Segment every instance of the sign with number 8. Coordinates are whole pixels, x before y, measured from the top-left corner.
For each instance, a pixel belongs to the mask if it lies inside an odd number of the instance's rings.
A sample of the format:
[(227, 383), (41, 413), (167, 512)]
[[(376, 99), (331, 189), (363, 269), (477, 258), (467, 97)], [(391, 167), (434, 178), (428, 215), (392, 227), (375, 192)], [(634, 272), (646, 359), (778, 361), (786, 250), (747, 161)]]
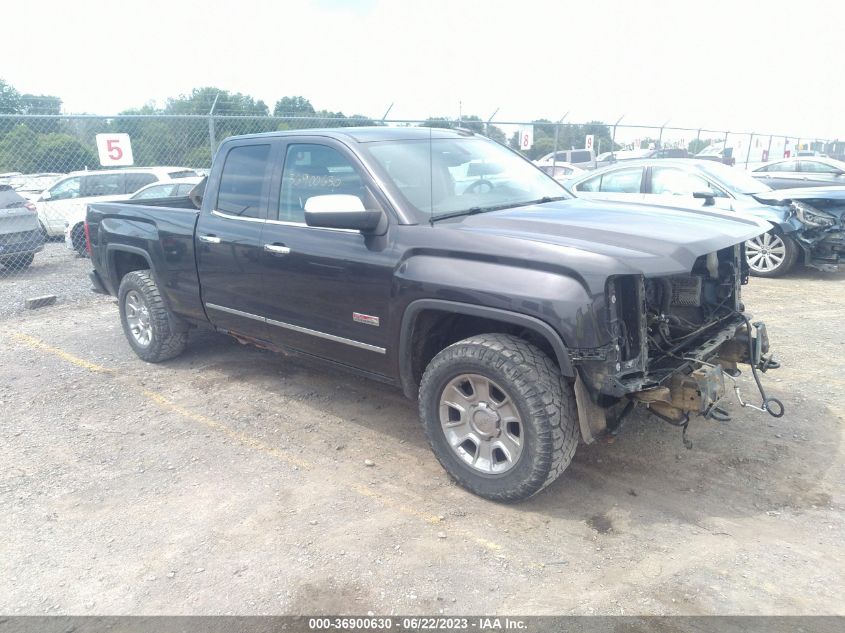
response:
[(101, 166), (132, 166), (134, 163), (130, 139), (129, 135), (124, 133), (111, 133), (107, 134), (96, 134), (96, 141)]

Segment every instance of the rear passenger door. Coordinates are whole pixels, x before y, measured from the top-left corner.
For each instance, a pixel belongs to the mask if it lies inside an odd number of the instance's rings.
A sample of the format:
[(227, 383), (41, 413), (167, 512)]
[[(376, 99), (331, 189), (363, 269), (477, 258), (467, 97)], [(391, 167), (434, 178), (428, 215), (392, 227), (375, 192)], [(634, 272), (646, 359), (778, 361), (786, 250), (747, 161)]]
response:
[(215, 161), (210, 180), (216, 179), (219, 184), (216, 199), (204, 201), (196, 230), (195, 245), (202, 300), (209, 320), (218, 329), (266, 340), (266, 328), (263, 320), (264, 300), (260, 268), (262, 231), (267, 217), (269, 195), (279, 143), (268, 139), (245, 139), (224, 146)]
[(364, 235), (359, 231), (310, 227), (305, 224), (304, 205), (309, 198), (322, 195), (341, 194), (358, 196), (366, 209), (380, 208), (389, 214), (387, 204), (356, 157), (339, 142), (319, 137), (293, 138), (285, 142), (283, 168), (271, 197), (271, 216), (263, 232), (260, 257), (264, 286), (263, 313), (267, 319), (270, 341), (377, 374), (389, 374), (386, 357), (391, 281), (397, 255), (389, 246), (390, 230), (383, 236)]

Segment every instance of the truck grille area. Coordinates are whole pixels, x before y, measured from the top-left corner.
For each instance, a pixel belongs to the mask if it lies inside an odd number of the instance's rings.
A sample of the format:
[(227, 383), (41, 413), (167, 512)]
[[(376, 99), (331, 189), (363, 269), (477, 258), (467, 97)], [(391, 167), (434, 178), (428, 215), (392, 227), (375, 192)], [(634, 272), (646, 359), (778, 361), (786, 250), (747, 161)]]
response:
[(610, 329), (619, 350), (620, 367), (617, 373), (638, 372), (646, 373), (666, 359), (678, 359), (686, 349), (694, 348), (704, 340), (714, 328), (721, 326), (727, 318), (740, 309), (740, 287), (743, 275), (741, 244), (698, 258), (689, 274), (662, 277), (622, 276), (613, 279)]

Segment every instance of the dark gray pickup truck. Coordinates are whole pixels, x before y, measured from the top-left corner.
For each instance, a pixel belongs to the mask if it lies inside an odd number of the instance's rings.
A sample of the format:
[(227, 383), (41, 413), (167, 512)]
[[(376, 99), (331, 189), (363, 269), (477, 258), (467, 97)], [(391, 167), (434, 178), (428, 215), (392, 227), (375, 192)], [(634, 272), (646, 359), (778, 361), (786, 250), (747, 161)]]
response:
[(747, 278), (742, 243), (768, 230), (766, 223), (739, 215), (570, 199), (562, 187), (512, 150), (466, 131), (378, 127), (299, 131), (229, 138), (221, 145), (206, 183), (185, 199), (89, 204), (86, 227), (97, 289), (119, 296), (120, 317), (129, 343), (141, 359), (157, 363), (182, 353), (192, 327), (207, 326), (265, 348), (298, 350), (401, 388), (409, 398), (418, 398), (422, 422), (436, 457), (457, 482), (479, 495), (500, 501), (529, 497), (556, 479), (570, 463), (577, 444), (616, 431), (627, 413), (636, 405), (685, 430), (691, 413), (724, 420), (728, 414), (720, 404), (739, 363), (750, 363), (762, 396), (761, 410), (782, 416), (781, 403), (766, 396), (757, 373), (774, 366), (763, 324), (749, 322), (739, 293)]

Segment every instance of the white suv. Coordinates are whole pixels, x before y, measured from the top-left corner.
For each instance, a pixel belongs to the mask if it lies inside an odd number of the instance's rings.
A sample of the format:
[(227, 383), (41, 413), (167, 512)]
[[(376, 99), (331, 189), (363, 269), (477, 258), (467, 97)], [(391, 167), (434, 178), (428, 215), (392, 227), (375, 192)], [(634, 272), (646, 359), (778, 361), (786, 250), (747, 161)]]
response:
[(119, 200), (127, 199), (137, 190), (149, 184), (159, 181), (198, 176), (197, 172), (191, 169), (176, 167), (140, 167), (132, 168), (75, 172), (59, 179), (41, 194), (36, 203), (39, 220), (43, 230), (48, 237), (63, 236), (67, 223), (74, 223), (84, 220), (87, 204), (92, 201)]

